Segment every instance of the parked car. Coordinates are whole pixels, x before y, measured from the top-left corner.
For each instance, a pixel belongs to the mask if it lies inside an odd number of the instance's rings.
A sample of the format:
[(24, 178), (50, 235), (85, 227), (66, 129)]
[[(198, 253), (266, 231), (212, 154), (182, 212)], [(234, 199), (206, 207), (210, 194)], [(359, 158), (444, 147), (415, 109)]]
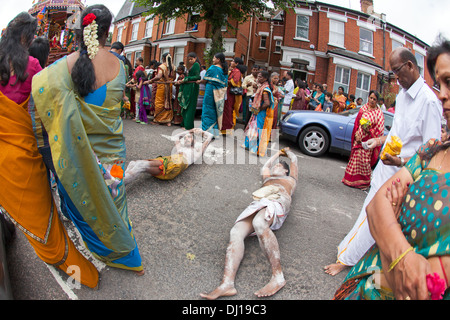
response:
[(8, 220), (4, 216), (0, 210), (0, 300), (12, 300), (13, 298), (9, 276), (8, 267), (6, 259), (6, 246), (13, 236), (15, 232), (15, 226)]
[[(351, 138), (354, 124), (359, 108), (349, 110), (339, 113), (333, 113), (299, 110), (291, 110), (283, 117), (280, 126), (280, 131), (283, 137), (298, 143), (300, 150), (307, 155), (317, 157), (322, 156), (328, 152), (339, 153), (345, 155), (349, 155), (351, 150)], [(385, 135), (388, 133), (392, 126), (394, 114), (387, 111), (383, 111), (385, 118)]]

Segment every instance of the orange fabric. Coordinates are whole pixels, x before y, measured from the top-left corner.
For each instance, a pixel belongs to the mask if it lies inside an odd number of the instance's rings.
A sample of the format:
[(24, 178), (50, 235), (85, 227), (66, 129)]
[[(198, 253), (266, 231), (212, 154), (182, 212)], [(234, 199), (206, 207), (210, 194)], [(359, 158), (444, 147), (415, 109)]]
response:
[(117, 165), (113, 165), (110, 171), (111, 176), (119, 179), (123, 179), (123, 177), (124, 173), (122, 168), (121, 167)]
[(28, 100), (19, 106), (0, 92), (0, 168), (0, 180), (2, 188), (0, 195), (0, 203), (7, 212), (13, 217), (15, 221), (41, 241), (45, 242), (50, 220), (52, 201), (50, 188), (44, 163), (37, 147), (37, 143), (32, 128), (31, 118), (27, 111)]
[[(98, 273), (94, 265), (87, 260), (78, 251), (68, 237), (60, 220), (53, 200), (45, 166), (37, 147), (37, 142), (33, 132), (31, 118), (27, 110), (28, 100), (19, 105), (9, 99), (0, 92), (0, 168), (0, 205), (5, 209), (6, 213), (16, 225), (26, 236), (40, 258), (46, 263), (59, 265), (60, 269), (64, 269), (64, 265), (76, 265), (80, 267), (83, 284), (94, 288), (98, 281)], [(62, 271), (67, 272), (67, 267)]]
[(335, 94), (334, 97), (337, 103), (334, 103), (333, 112), (338, 113), (339, 113), (345, 110), (346, 102), (347, 98), (343, 95)]

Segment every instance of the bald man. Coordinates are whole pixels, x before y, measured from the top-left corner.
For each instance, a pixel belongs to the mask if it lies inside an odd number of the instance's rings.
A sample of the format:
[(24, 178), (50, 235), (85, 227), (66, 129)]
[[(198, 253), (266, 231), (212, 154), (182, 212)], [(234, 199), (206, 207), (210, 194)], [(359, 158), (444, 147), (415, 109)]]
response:
[(403, 144), (401, 152), (398, 156), (387, 155), (387, 159), (379, 162), (373, 172), (370, 191), (366, 198), (358, 218), (352, 229), (338, 246), (337, 262), (324, 267), (326, 274), (335, 275), (347, 267), (354, 266), (366, 252), (375, 242), (371, 236), (366, 216), (366, 208), (380, 187), (393, 175), (414, 155), (418, 148), (432, 138), (441, 139), (442, 104), (421, 76), (417, 62), (413, 53), (409, 50), (402, 47), (393, 51), (390, 56), (390, 66), (401, 88), (396, 100), (396, 107), (393, 125), (388, 135), (380, 138), (367, 140), (370, 149), (390, 141), (392, 136), (396, 136), (400, 138)]

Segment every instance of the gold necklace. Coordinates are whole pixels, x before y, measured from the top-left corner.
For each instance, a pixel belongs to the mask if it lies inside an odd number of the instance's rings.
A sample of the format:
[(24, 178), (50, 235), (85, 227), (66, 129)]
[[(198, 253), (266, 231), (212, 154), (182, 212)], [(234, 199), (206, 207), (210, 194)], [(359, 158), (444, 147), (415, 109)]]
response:
[(437, 169), (439, 172), (442, 167), (443, 161), (445, 160), (448, 149), (448, 147), (445, 151), (439, 166)]

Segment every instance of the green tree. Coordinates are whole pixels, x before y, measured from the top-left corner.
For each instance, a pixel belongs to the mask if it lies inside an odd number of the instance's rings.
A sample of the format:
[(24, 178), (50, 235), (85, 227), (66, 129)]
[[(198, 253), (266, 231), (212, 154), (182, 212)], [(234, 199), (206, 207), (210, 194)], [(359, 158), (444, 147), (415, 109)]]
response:
[[(161, 1), (139, 0), (132, 0), (140, 6), (145, 6), (149, 8), (148, 14), (153, 14), (160, 17), (160, 19), (164, 20), (183, 17), (187, 14), (195, 12), (200, 14), (193, 16), (196, 22), (205, 21), (210, 25), (211, 49), (206, 53), (205, 58), (209, 63), (213, 55), (218, 52), (224, 51), (221, 27), (226, 26), (232, 27), (229, 23), (230, 20), (240, 23), (245, 22), (253, 14), (257, 16), (263, 14), (272, 8), (268, 7), (264, 1), (260, 0), (247, 0), (235, 1), (223, 0), (219, 1), (211, 0), (165, 0)], [(273, 6), (281, 9), (285, 9), (290, 5), (294, 5), (296, 1), (290, 0), (285, 1), (275, 0), (271, 0)]]

